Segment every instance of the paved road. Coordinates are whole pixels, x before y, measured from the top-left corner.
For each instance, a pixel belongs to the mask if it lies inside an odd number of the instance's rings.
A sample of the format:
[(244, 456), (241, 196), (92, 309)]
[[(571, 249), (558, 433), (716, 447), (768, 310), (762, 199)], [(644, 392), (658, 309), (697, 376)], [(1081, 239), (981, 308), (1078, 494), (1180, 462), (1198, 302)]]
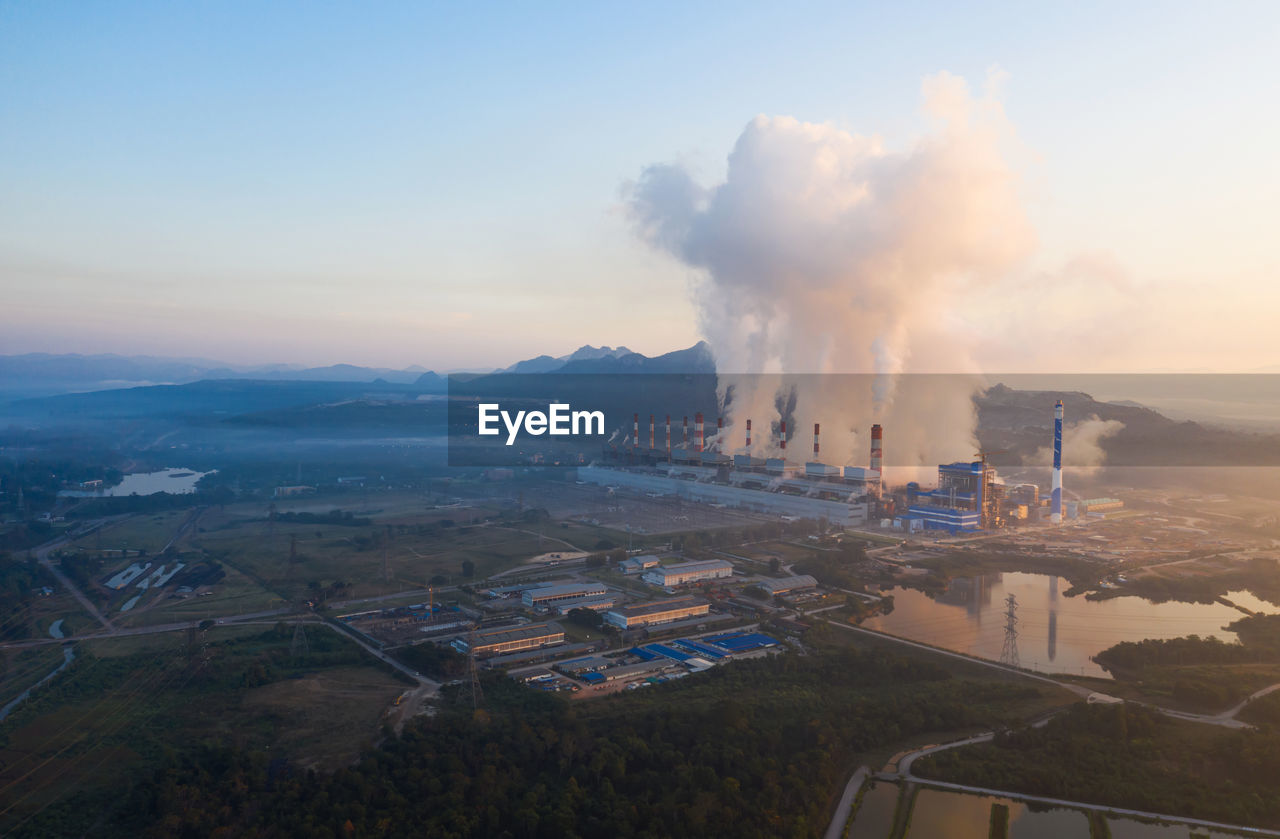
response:
[(841, 839), (845, 826), (848, 821), (854, 798), (869, 774), (870, 770), (865, 766), (861, 766), (854, 772), (845, 788), (832, 819), (824, 835), (824, 839)]
[(70, 592), (79, 605), (105, 628), (110, 631), (116, 628), (99, 610), (71, 581), (50, 558), (49, 554), (69, 541), (71, 537), (63, 537), (36, 548), (35, 554), (39, 563), (50, 572), (65, 589)]
[(1280, 689), (1280, 682), (1263, 688), (1255, 692), (1246, 698), (1237, 705), (1232, 708), (1227, 710), (1216, 716), (1222, 718), (1233, 718), (1237, 715), (1252, 701)]

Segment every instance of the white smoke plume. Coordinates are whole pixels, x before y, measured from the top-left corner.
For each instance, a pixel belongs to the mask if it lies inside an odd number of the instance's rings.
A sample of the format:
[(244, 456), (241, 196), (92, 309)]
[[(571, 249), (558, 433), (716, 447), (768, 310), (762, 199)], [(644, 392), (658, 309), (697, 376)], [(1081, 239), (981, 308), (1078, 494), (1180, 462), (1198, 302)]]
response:
[[(1000, 104), (989, 91), (975, 98), (962, 79), (943, 73), (923, 81), (923, 108), (931, 129), (904, 150), (890, 150), (876, 137), (854, 135), (829, 124), (804, 123), (789, 117), (757, 117), (746, 126), (730, 155), (724, 182), (703, 187), (680, 165), (651, 165), (627, 191), (628, 213), (640, 237), (699, 272), (694, 294), (702, 330), (716, 358), (722, 396), (732, 387), (725, 434), (741, 444), (743, 419), (753, 418), (755, 454), (775, 452), (777, 422), (789, 418), (788, 455), (802, 460), (811, 449), (812, 423), (823, 423), (823, 461), (866, 464), (870, 423), (885, 424), (885, 464), (933, 464), (972, 456), (976, 415), (970, 398), (983, 385), (958, 333), (957, 301), (974, 290), (992, 286), (1031, 251), (1035, 237), (1018, 198), (1018, 178), (1005, 153), (1015, 138)], [(962, 374), (932, 377), (928, 387), (914, 387), (900, 375), (915, 372)], [(796, 376), (807, 373), (868, 373), (867, 377)]]
[[(1106, 453), (1101, 444), (1106, 439), (1112, 437), (1125, 428), (1125, 424), (1118, 420), (1103, 420), (1092, 414), (1087, 420), (1065, 424), (1063, 432), (1064, 467), (1070, 467), (1074, 474), (1093, 474), (1106, 463)], [(1052, 467), (1053, 457), (1052, 446), (1040, 447), (1029, 459), (1028, 465)]]

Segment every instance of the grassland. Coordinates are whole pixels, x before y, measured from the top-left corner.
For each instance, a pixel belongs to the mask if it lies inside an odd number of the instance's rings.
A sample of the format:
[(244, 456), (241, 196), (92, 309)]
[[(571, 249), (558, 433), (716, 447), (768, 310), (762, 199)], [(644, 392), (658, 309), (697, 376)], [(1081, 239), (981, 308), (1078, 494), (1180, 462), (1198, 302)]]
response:
[[(157, 764), (207, 744), (225, 744), (286, 759), (308, 767), (331, 768), (348, 763), (380, 737), (383, 713), (406, 686), (344, 637), (316, 624), (308, 628), (309, 653), (298, 656), (291, 654), (292, 627), (217, 628), (200, 634), (191, 645), (186, 632), (122, 639), (102, 639), (80, 645), (78, 661), (0, 724), (0, 788), (7, 791), (0, 804), (0, 832), (7, 834), (34, 816), (25, 829), (29, 835), (59, 835), (66, 830), (63, 820), (53, 825), (40, 822), (48, 805), (79, 802), (97, 811), (113, 802)], [(54, 808), (59, 819), (75, 821), (77, 835), (88, 825), (76, 821), (80, 806)]]

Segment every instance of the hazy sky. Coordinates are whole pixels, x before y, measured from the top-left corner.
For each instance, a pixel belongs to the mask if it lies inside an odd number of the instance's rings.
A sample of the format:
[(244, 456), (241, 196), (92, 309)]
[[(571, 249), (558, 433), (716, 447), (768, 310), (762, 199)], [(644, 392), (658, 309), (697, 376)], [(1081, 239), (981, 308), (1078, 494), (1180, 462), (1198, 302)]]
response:
[[(954, 4), (526, 4), (48, 3), (0, 2), (0, 351), (151, 353), (249, 361), (454, 366), (494, 364), (589, 343), (623, 344), (650, 354), (690, 345), (701, 336), (689, 291), (697, 272), (639, 241), (623, 211), (625, 185), (654, 163), (676, 162), (708, 184), (724, 179), (728, 153), (757, 114), (823, 124), (903, 148), (923, 133), (921, 82), (944, 71), (997, 95), (1018, 140), (1012, 159), (1036, 245), (1009, 280), (1023, 291), (974, 300), (967, 322), (1029, 344), (1063, 341), (1061, 369), (1248, 368), (1279, 363), (1280, 109), (1280, 3), (992, 3), (977, 11)], [(1081, 324), (1132, 335), (1087, 347), (1047, 322), (1061, 307)]]

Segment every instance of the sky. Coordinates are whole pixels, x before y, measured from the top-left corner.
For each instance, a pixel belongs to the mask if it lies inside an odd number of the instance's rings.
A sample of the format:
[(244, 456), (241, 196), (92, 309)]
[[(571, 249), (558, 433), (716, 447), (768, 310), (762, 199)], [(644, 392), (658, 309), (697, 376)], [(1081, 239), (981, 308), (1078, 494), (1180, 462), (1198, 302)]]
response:
[(0, 353), (65, 352), (198, 356), (235, 362), (348, 363), (445, 369), (493, 365), (588, 344), (622, 344), (649, 355), (689, 346), (708, 332), (698, 297), (706, 269), (638, 236), (628, 199), (650, 166), (675, 163), (702, 185), (722, 183), (730, 154), (756, 118), (793, 118), (908, 151), (932, 135), (922, 87), (943, 74), (998, 102), (1009, 130), (1005, 145), (1033, 242), (999, 282), (968, 293), (954, 305), (981, 363), (1011, 370), (1030, 365), (1057, 370), (1246, 370), (1280, 364), (1274, 313), (1280, 310), (1280, 165), (1279, 87), (1280, 5), (1272, 3), (882, 4), (648, 3), (644, 4), (192, 3), (0, 3)]

